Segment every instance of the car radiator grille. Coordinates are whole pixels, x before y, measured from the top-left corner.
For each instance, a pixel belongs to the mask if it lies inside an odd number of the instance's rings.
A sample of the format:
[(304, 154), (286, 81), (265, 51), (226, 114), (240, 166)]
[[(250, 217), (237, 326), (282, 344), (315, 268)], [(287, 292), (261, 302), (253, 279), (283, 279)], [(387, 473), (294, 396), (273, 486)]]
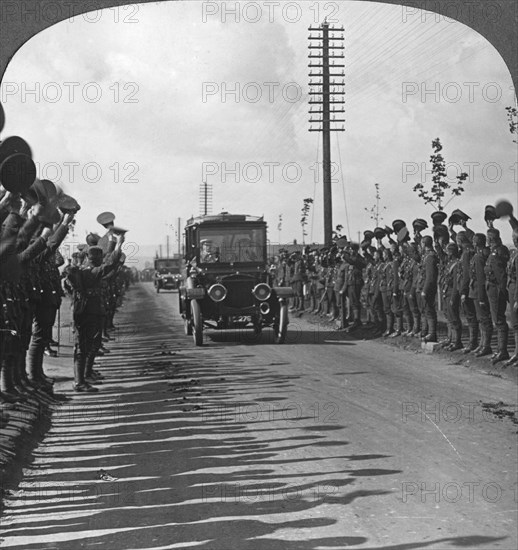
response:
[(254, 286), (254, 281), (229, 281), (224, 283), (228, 290), (226, 300), (225, 298), (224, 305), (231, 307), (239, 308), (252, 306), (254, 303), (254, 298), (252, 294), (252, 290)]

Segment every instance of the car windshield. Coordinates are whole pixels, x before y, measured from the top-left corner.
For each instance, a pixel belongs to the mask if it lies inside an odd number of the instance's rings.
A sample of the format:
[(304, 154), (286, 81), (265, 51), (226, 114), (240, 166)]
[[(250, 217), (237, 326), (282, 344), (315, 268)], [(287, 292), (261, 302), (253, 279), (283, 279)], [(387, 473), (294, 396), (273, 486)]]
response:
[(200, 263), (229, 263), (264, 262), (265, 228), (261, 227), (232, 226), (230, 227), (200, 227), (199, 233), (200, 253)]
[(180, 269), (180, 259), (160, 259), (155, 261), (155, 268), (158, 272), (162, 274), (169, 273), (179, 273)]

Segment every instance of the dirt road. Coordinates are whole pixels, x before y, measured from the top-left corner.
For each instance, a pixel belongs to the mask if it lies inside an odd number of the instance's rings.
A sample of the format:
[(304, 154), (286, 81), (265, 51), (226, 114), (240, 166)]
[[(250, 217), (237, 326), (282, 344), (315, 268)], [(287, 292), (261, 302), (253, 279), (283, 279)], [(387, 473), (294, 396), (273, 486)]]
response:
[(296, 550), (349, 548), (391, 550), (468, 548), (486, 550), (518, 547), (517, 423), (494, 414), (500, 403), (516, 408), (517, 392), (514, 383), (449, 364), (437, 357), (402, 350), (374, 341), (355, 341), (302, 320), (292, 323), (287, 344), (274, 345), (269, 330), (258, 338), (250, 333), (207, 331), (205, 346), (197, 349), (185, 334), (177, 310), (177, 293), (155, 294), (150, 283), (134, 287), (118, 317), (118, 337), (100, 364), (106, 378), (98, 394), (78, 395), (55, 412), (51, 430), (37, 449), (17, 491), (8, 498), (0, 526), (3, 548), (72, 550), (81, 548), (134, 549), (198, 548), (212, 550)]

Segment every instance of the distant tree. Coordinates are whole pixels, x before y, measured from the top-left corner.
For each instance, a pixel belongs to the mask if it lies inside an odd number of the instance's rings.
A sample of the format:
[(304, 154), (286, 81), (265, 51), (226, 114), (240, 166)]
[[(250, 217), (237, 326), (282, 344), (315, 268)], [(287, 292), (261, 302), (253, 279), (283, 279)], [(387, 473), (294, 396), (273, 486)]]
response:
[(303, 200), (303, 207), (301, 212), (302, 214), (301, 220), (302, 234), (302, 243), (305, 244), (305, 238), (307, 235), (306, 229), (305, 229), (308, 222), (309, 212), (310, 214), (311, 205), (313, 202), (313, 198), (307, 198)]
[(380, 193), (380, 184), (376, 182), (375, 187), (376, 191), (375, 195), (376, 203), (370, 208), (363, 208), (370, 214), (370, 218), (375, 221), (376, 227), (378, 227), (383, 219), (383, 217), (380, 213), (387, 209), (384, 205), (380, 210), (380, 202), (381, 198)]
[[(517, 134), (518, 136), (518, 111), (516, 108), (512, 107), (506, 107), (507, 114), (509, 125), (509, 127), (511, 134)], [(514, 143), (518, 143), (517, 139), (513, 139)]]
[(460, 196), (464, 191), (464, 183), (468, 176), (467, 172), (463, 172), (457, 176), (457, 182), (452, 185), (446, 179), (447, 175), (446, 170), (446, 163), (444, 158), (441, 154), (442, 146), (439, 138), (432, 141), (433, 154), (429, 157), (432, 165), (432, 184), (430, 189), (426, 189), (424, 183), (418, 183), (413, 187), (413, 191), (417, 193), (419, 197), (423, 199), (426, 204), (433, 204), (439, 210), (443, 210), (446, 191), (450, 190), (451, 196), (450, 200), (456, 196)]

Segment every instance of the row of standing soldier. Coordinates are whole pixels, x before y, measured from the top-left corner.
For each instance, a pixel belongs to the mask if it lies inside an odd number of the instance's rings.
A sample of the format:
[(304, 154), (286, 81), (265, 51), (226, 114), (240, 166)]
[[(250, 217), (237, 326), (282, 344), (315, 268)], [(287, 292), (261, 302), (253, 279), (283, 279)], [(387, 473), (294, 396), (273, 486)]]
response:
[[(361, 245), (339, 238), (332, 247), (287, 254), (283, 250), (270, 269), (276, 285), (292, 285), (295, 296), (290, 310), (303, 311), (309, 299), (308, 310), (339, 321), (339, 327), (352, 331), (361, 326), (363, 321), (379, 335), (390, 336), (410, 335), (420, 337), (426, 342), (437, 342), (437, 307), (441, 308), (447, 323), (448, 336), (440, 343), (450, 351), (462, 350), (480, 357), (491, 356), (492, 362), (506, 361), (508, 365), (518, 365), (518, 292), (516, 282), (518, 255), (516, 249), (511, 253), (503, 244), (498, 230), (494, 226), (494, 219), (507, 217), (511, 225), (514, 246), (518, 249), (518, 222), (509, 203), (502, 201), (495, 206), (487, 205), (484, 215), (488, 228), (486, 234), (474, 232), (466, 226), (470, 217), (460, 210), (455, 210), (450, 217), (448, 226), (444, 225), (448, 214), (441, 211), (432, 214), (432, 236), (422, 234), (429, 226), (425, 219), (416, 219), (412, 224), (414, 237), (412, 241), (404, 220), (395, 220), (391, 226), (364, 232), (364, 240)], [(511, 358), (508, 351), (509, 327), (506, 314), (507, 304), (515, 342), (515, 350)], [(468, 342), (463, 346), (461, 313), (465, 318), (468, 331)], [(490, 340), (496, 330), (497, 350), (493, 353)], [(453, 229), (457, 225), (462, 228), (457, 232)]]

